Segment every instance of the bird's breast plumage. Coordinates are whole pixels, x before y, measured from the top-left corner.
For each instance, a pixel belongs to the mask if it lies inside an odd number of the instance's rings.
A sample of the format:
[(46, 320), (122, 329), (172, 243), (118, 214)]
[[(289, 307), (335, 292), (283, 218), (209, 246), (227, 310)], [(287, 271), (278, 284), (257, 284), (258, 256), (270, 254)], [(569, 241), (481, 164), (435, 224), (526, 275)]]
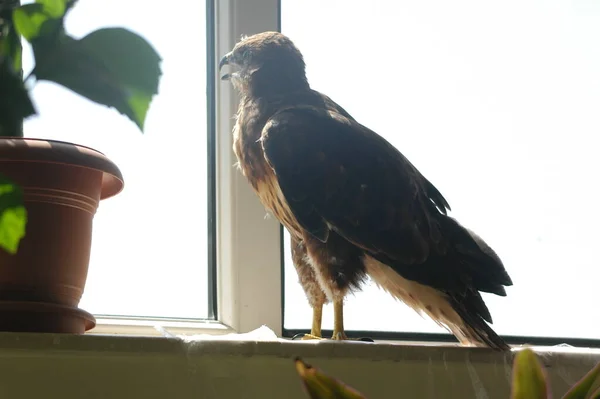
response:
[(302, 237), (302, 229), (287, 203), (273, 170), (266, 160), (260, 141), (262, 131), (268, 119), (263, 117), (257, 117), (260, 113), (258, 109), (259, 105), (251, 102), (241, 102), (233, 135), (233, 147), (241, 172), (248, 180), (263, 205), (293, 234), (300, 238)]

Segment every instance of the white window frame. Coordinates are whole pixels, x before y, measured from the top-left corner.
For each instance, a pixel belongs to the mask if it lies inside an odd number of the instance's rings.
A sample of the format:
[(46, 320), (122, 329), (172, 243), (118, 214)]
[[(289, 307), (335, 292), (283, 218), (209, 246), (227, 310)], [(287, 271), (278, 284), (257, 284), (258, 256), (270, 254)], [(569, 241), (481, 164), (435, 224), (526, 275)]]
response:
[[(216, 169), (217, 274), (217, 321), (138, 318), (122, 317), (97, 317), (97, 326), (87, 334), (161, 335), (168, 334), (221, 334), (235, 332), (247, 332), (264, 325), (268, 326), (280, 337), (282, 330), (282, 319), (281, 228), (278, 221), (267, 213), (241, 172), (235, 166), (236, 160), (232, 147), (232, 130), (239, 97), (228, 82), (222, 82), (216, 73), (214, 79), (216, 98)], [(278, 0), (214, 0), (215, 15), (216, 59), (230, 50), (242, 35), (249, 35), (268, 30), (279, 30), (279, 14), (280, 6)]]
[[(238, 332), (248, 332), (265, 324), (280, 336), (282, 325), (282, 287), (280, 237), (280, 224), (274, 217), (269, 216), (244, 176), (235, 166), (236, 160), (232, 147), (232, 129), (235, 122), (234, 116), (237, 111), (238, 97), (228, 82), (223, 82), (215, 75), (217, 99), (217, 233), (218, 315), (220, 321)], [(242, 35), (249, 35), (263, 31), (279, 29), (279, 0), (215, 0), (217, 15), (217, 54), (222, 55), (229, 52)]]

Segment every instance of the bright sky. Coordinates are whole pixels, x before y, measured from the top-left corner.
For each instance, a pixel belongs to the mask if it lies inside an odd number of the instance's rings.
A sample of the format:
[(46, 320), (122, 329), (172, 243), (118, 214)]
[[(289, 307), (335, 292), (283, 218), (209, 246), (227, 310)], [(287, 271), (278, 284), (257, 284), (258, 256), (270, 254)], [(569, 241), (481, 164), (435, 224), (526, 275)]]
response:
[[(282, 29), (304, 53), (309, 81), (313, 88), (328, 94), (359, 121), (390, 140), (448, 199), (457, 219), (481, 235), (499, 254), (515, 284), (504, 298), (485, 295), (499, 334), (600, 338), (595, 318), (587, 316), (596, 312), (598, 271), (597, 233), (600, 217), (585, 203), (600, 195), (597, 173), (600, 168), (597, 143), (600, 126), (600, 3), (591, 1), (510, 0), (502, 2), (458, 0), (398, 1), (282, 0)], [(433, 332), (444, 331), (373, 286), (347, 301), (345, 316), (346, 329)], [(311, 311), (298, 284), (288, 251), (285, 278), (286, 299), (285, 322), (286, 328), (310, 328)], [(324, 313), (324, 328), (333, 328), (333, 312), (330, 305)]]
[[(159, 91), (148, 113), (144, 134), (127, 118), (116, 111), (89, 101), (53, 83), (39, 82), (33, 90), (33, 99), (40, 115), (27, 121), (24, 126), (26, 136), (63, 140), (90, 146), (106, 154), (120, 167), (125, 179), (125, 190), (117, 196), (102, 202), (95, 218), (92, 254), (86, 289), (80, 307), (95, 314), (185, 317), (207, 317), (206, 218), (207, 213), (206, 182), (206, 92), (205, 3), (197, 0), (180, 0), (177, 7), (148, 7), (148, 0), (79, 1), (66, 20), (67, 31), (78, 38), (100, 27), (120, 26), (129, 28), (149, 40), (163, 58), (163, 75)], [(27, 73), (32, 67), (32, 56), (27, 50), (24, 54), (24, 68)]]

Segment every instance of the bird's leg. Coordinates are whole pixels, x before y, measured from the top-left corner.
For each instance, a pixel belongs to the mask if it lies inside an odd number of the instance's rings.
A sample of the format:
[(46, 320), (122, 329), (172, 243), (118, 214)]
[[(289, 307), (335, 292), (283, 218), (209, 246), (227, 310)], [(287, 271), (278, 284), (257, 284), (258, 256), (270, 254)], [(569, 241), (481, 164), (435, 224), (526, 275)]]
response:
[(311, 335), (317, 337), (322, 337), (321, 327), (322, 321), (322, 312), (323, 306), (324, 305), (320, 304), (314, 307), (313, 308), (313, 317), (311, 331)]
[(322, 314), (323, 304), (321, 303), (313, 306), (313, 317), (311, 330), (311, 334), (305, 334), (302, 338), (302, 340), (319, 339), (323, 339), (321, 330), (322, 318)]
[(322, 333), (321, 329), (323, 305), (327, 302), (327, 297), (321, 288), (309, 259), (304, 241), (293, 234), (290, 234), (291, 244), (292, 259), (299, 278), (299, 281), (307, 297), (309, 303), (313, 311), (312, 325), (310, 334), (306, 334), (300, 338), (304, 340), (315, 339), (322, 339)]
[(334, 325), (332, 337), (333, 340), (347, 340), (348, 338), (344, 332), (343, 313), (343, 297), (340, 297), (333, 300), (334, 312)]
[(310, 236), (299, 238), (291, 234), (291, 240), (292, 260), (309, 303), (313, 310), (311, 334), (298, 334), (291, 339), (308, 340), (312, 339), (323, 340), (321, 326), (323, 305), (332, 301), (334, 306), (334, 327), (331, 339), (337, 341), (349, 340), (374, 341), (367, 338), (349, 339), (345, 333), (343, 317), (343, 301), (352, 286), (358, 286), (362, 277), (361, 271), (363, 267), (362, 251), (355, 247), (335, 233), (330, 231), (329, 239), (326, 244)]

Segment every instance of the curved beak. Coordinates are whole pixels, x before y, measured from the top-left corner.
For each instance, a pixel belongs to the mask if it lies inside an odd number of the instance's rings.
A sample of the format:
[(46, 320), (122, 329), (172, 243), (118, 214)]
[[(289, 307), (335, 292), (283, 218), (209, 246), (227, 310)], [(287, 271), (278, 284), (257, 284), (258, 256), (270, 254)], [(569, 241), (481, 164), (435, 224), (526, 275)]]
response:
[[(230, 52), (223, 56), (219, 62), (219, 69), (218, 67), (219, 72), (219, 74), (224, 65), (229, 65), (232, 54), (232, 52)], [(221, 80), (227, 80), (230, 78), (230, 74), (226, 74), (221, 77)]]

